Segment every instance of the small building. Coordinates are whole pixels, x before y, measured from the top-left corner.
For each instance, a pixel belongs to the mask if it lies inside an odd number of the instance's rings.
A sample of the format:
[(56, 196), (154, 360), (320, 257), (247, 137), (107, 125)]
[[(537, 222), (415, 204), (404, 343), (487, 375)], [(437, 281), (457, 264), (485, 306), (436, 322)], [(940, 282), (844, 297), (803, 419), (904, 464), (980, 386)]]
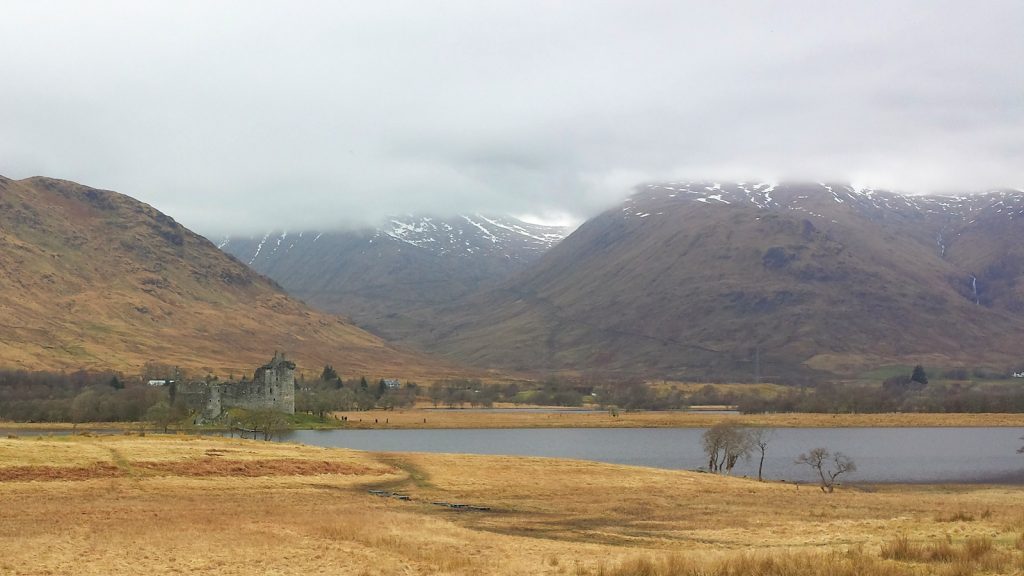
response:
[(401, 386), (399, 379), (383, 379), (384, 384), (385, 388), (390, 389), (399, 389)]
[(149, 380), (148, 383), (149, 386), (166, 386), (175, 382), (173, 380), (155, 379), (153, 380)]

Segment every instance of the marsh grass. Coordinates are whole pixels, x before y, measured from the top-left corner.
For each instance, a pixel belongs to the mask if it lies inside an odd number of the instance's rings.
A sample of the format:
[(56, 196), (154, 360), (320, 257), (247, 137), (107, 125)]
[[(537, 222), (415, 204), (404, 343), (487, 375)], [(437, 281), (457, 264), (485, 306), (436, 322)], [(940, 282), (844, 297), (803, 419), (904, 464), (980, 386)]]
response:
[(990, 536), (972, 536), (959, 543), (954, 543), (948, 535), (945, 540), (929, 542), (914, 542), (905, 534), (900, 534), (883, 543), (880, 552), (881, 558), (906, 563), (919, 563), (938, 564), (935, 569), (936, 573), (946, 576), (972, 575), (978, 573), (996, 573), (1003, 574), (1020, 568), (1024, 559), (1020, 554), (1014, 551), (1016, 545), (1012, 544), (1008, 547), (998, 547)]
[[(231, 439), (147, 435), (0, 440), (0, 476), (27, 478), (0, 483), (0, 574), (160, 575), (189, 572), (239, 576), (245, 574), (388, 574), (646, 576), (805, 576), (867, 576), (1011, 574), (1024, 568), (1024, 501), (1017, 487), (891, 486), (869, 492), (841, 489), (830, 496), (785, 484), (570, 460), (438, 454), (383, 454)], [(488, 505), (491, 512), (458, 512), (431, 505), (434, 500)], [(413, 497), (406, 502), (372, 496), (366, 490), (384, 485)], [(954, 523), (945, 521), (944, 510), (962, 510), (976, 519)]]
[(739, 553), (729, 557), (711, 560), (693, 559), (675, 555), (657, 559), (643, 558), (634, 559), (612, 568), (601, 567), (594, 576), (823, 576), (909, 576), (917, 573), (911, 568), (884, 561), (859, 551), (822, 553), (810, 552)]
[[(865, 553), (862, 547), (855, 547), (845, 551), (789, 551), (745, 552), (714, 558), (689, 557), (680, 555), (632, 558), (611, 568), (601, 565), (592, 576), (885, 576), (914, 576), (924, 574), (937, 574), (943, 576), (972, 576), (976, 574), (1012, 574), (1024, 567), (1024, 555), (996, 548), (990, 538), (972, 537), (956, 547), (947, 540), (923, 544), (911, 542), (905, 535), (899, 535), (884, 544), (878, 557)], [(921, 567), (925, 562), (931, 567)]]
[(940, 514), (935, 517), (935, 521), (940, 522), (971, 522), (975, 520), (975, 516), (962, 510), (951, 514), (946, 515)]

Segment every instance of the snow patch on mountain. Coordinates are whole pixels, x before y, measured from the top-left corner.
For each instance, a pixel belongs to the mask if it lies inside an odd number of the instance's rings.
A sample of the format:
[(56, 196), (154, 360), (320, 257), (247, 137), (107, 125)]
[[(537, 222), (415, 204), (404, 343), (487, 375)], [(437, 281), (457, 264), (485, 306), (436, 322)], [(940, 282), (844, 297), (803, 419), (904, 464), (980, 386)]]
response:
[(761, 210), (792, 210), (823, 218), (826, 211), (822, 202), (838, 205), (836, 209), (940, 215), (966, 222), (988, 215), (999, 215), (1012, 219), (1024, 214), (1024, 190), (997, 190), (961, 195), (907, 195), (860, 186), (829, 183), (806, 183), (743, 182), (733, 183), (686, 181), (674, 181), (665, 183), (651, 183), (625, 201), (623, 211), (626, 217), (638, 217), (649, 212), (652, 204), (668, 202), (692, 203), (709, 206), (725, 204), (749, 204)]
[(313, 230), (292, 234), (286, 231), (270, 233), (255, 237), (224, 237), (216, 246), (259, 269), (259, 261), (286, 255), (296, 250), (300, 251), (317, 242), (326, 242), (333, 236), (350, 238), (354, 235), (364, 237), (368, 247), (385, 238), (439, 255), (472, 257), (484, 255), (505, 257), (518, 260), (531, 260), (538, 257), (563, 239), (571, 232), (571, 228), (528, 223), (511, 217), (475, 214), (443, 218), (409, 215), (392, 217), (376, 229), (342, 232), (320, 231)]

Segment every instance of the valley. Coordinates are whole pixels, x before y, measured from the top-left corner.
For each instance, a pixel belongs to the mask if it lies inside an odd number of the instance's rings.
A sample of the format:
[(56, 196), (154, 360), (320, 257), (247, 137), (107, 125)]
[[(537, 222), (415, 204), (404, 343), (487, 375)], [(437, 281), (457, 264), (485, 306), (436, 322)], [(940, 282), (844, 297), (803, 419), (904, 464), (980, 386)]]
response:
[[(1, 306), (6, 313), (2, 409), (26, 422), (0, 424), (0, 573), (171, 574), (185, 570), (223, 573), (490, 574), (812, 576), (825, 564), (834, 575), (1012, 574), (1024, 569), (1024, 536), (1015, 451), (1021, 419), (1015, 343), (1022, 328), (1013, 227), (1024, 200), (1011, 192), (942, 201), (817, 185), (653, 185), (559, 241), (560, 233), (501, 222), (507, 235), (458, 233), (451, 223), (394, 222), (390, 232), (287, 234), (226, 242), (253, 267), (264, 266), (269, 279), (149, 206), (119, 194), (53, 179), (2, 180)], [(745, 437), (771, 439), (767, 457), (754, 469), (751, 444), (735, 475), (705, 473), (708, 433), (737, 425)], [(297, 362), (273, 355), (284, 388), (266, 387), (263, 400), (294, 414), (219, 405), (229, 397), (256, 394), (244, 378), (267, 348), (286, 349)], [(795, 455), (816, 445), (854, 453), (864, 469), (831, 492)], [(183, 384), (144, 380), (155, 363), (209, 376)], [(178, 388), (201, 395), (208, 422), (173, 395)], [(368, 327), (296, 300), (300, 292), (326, 309), (350, 308)], [(450, 240), (438, 249), (439, 230)]]
[[(930, 367), (1006, 373), (1024, 369), (1015, 344), (1024, 334), (1024, 250), (1015, 239), (1024, 213), (1024, 193), (1009, 190), (961, 196), (909, 196), (836, 184), (674, 182), (643, 185), (623, 204), (587, 221), (576, 231), (490, 216), (392, 218), (384, 227), (359, 231), (308, 231), (222, 239), (218, 244), (236, 260), (150, 207), (120, 195), (58, 180), (39, 178), (20, 181), (4, 180), (4, 303), (10, 335), (3, 344), (11, 367), (124, 369), (155, 361), (224, 375), (272, 349), (291, 350), (309, 366), (333, 364), (349, 373), (434, 377), (460, 375), (537, 378), (552, 373), (571, 378), (665, 378), (684, 381), (730, 380), (793, 383), (849, 378), (886, 365), (927, 363)], [(225, 364), (223, 352), (229, 344), (243, 352)], [(202, 343), (195, 354), (177, 349), (186, 342)]]
[(713, 2), (651, 0), (607, 2), (158, 2), (52, 0), (2, 3), (0, 128), (0, 576), (1024, 576), (1024, 106), (1024, 2)]
[(481, 289), (495, 286), (528, 267), (571, 232), (568, 228), (532, 224), (507, 216), (502, 217), (473, 214), (442, 218), (423, 216), (394, 217), (375, 229), (329, 231), (273, 232), (251, 237), (227, 237), (216, 241), (219, 248), (246, 263), (250, 268), (275, 280), (290, 294), (322, 310), (352, 318), (360, 326), (389, 340), (411, 343), (434, 331), (445, 310)]

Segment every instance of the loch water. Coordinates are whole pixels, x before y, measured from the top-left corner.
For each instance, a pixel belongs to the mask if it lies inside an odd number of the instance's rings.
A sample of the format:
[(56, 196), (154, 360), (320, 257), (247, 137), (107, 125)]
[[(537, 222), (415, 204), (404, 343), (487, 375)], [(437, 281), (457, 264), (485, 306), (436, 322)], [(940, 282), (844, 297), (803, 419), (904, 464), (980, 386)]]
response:
[[(776, 428), (766, 451), (764, 474), (766, 478), (812, 483), (815, 477), (807, 467), (794, 462), (800, 454), (816, 447), (842, 452), (855, 461), (858, 470), (842, 477), (846, 483), (1003, 483), (1024, 484), (1024, 455), (1016, 453), (1023, 443), (1024, 429), (999, 427), (954, 427), (926, 428)], [(372, 451), (429, 452), (556, 457), (660, 468), (696, 470), (708, 466), (701, 445), (702, 428), (542, 428), (538, 429), (470, 429), (293, 431), (284, 435), (282, 440), (326, 447), (341, 447)], [(733, 475), (756, 476), (759, 456), (738, 463)]]

